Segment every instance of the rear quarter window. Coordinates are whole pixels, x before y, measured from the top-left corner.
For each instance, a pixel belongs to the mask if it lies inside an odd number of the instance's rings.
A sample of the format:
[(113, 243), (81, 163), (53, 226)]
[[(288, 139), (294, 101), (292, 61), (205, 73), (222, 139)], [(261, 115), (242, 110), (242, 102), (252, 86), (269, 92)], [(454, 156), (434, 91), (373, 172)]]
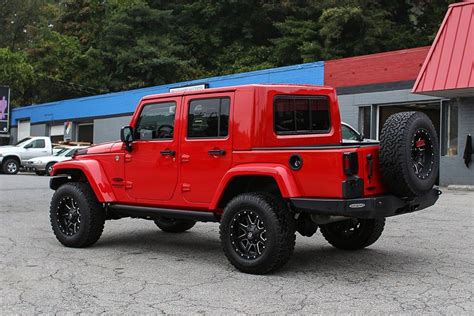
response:
[(330, 131), (331, 127), (329, 108), (329, 101), (327, 97), (321, 96), (300, 96), (286, 95), (284, 96), (277, 96), (274, 100), (274, 129), (277, 135), (308, 134), (315, 134), (326, 133)]

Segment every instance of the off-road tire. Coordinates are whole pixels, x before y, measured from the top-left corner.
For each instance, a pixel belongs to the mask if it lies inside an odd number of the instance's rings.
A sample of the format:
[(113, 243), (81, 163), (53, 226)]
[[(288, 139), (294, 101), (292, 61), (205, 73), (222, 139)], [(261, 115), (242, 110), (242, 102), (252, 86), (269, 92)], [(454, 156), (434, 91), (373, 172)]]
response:
[(45, 168), (45, 172), (44, 172), (46, 176), (50, 176), (51, 175), (49, 169), (50, 171), (50, 168), (57, 162), (51, 162), (47, 164)]
[[(8, 158), (4, 160), (2, 164), (2, 170), (4, 174), (13, 175), (17, 174), (19, 172), (20, 166), (18, 160), (12, 158)], [(9, 166), (13, 163), (16, 167), (15, 166), (14, 170)]]
[[(389, 192), (400, 197), (411, 197), (420, 196), (426, 194), (434, 185), (438, 176), (439, 166), (439, 151), (438, 138), (434, 127), (431, 121), (425, 113), (413, 112), (402, 112), (391, 115), (385, 123), (382, 129), (380, 139), (380, 168), (383, 180)], [(415, 171), (412, 159), (412, 148), (414, 144), (417, 131), (422, 131), (429, 139), (430, 145), (429, 149), (433, 160), (426, 162), (426, 168), (429, 169), (429, 173), (426, 177), (417, 175)]]
[(170, 233), (181, 233), (186, 231), (192, 228), (196, 223), (195, 221), (189, 220), (183, 220), (175, 219), (171, 218), (162, 217), (155, 219), (154, 222), (162, 231)]
[[(54, 194), (50, 206), (50, 220), (51, 226), (56, 237), (64, 246), (78, 248), (88, 247), (98, 241), (103, 231), (105, 220), (105, 212), (88, 183), (69, 182), (59, 187)], [(74, 235), (70, 236), (61, 231), (58, 214), (59, 206), (63, 199), (72, 197), (77, 203), (81, 215), (78, 231)]]
[[(286, 204), (281, 198), (265, 193), (245, 193), (233, 198), (225, 207), (220, 226), (220, 235), (221, 243), (224, 253), (232, 265), (242, 272), (253, 274), (265, 274), (278, 269), (288, 262), (293, 252), (295, 244), (295, 222)], [(265, 242), (261, 254), (256, 258), (247, 258), (241, 253), (237, 249), (234, 231), (235, 218), (245, 216), (244, 212), (250, 211), (260, 218), (265, 231)]]
[[(376, 242), (380, 237), (384, 229), (385, 222), (385, 218), (381, 218), (379, 219), (352, 219), (345, 221), (331, 223), (320, 226), (320, 230), (325, 239), (333, 246), (336, 248), (346, 250), (358, 250), (369, 246)], [(357, 220), (360, 226), (352, 232), (346, 232), (346, 228), (353, 226)]]

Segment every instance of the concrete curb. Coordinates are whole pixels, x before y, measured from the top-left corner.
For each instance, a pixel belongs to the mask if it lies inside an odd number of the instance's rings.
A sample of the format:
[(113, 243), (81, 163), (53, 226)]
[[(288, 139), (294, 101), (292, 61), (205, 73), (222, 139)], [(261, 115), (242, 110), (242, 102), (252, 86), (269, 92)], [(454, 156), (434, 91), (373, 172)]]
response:
[(448, 190), (459, 191), (474, 191), (474, 185), (448, 185)]

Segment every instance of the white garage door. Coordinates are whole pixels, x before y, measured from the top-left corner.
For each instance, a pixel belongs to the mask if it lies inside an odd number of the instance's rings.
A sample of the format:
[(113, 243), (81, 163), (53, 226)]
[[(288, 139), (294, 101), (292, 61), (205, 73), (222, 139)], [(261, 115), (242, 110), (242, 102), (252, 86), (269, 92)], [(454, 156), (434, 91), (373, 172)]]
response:
[(63, 136), (64, 132), (64, 125), (62, 124), (60, 125), (52, 125), (50, 128), (50, 136)]
[(30, 122), (29, 120), (25, 120), (23, 121), (19, 121), (18, 124), (18, 141), (30, 136)]

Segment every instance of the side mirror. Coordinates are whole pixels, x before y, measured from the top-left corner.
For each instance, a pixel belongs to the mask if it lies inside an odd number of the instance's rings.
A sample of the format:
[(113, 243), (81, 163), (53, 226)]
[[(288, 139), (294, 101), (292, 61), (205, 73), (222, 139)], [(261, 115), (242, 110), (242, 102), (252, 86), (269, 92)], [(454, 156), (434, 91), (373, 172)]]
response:
[(125, 149), (130, 152), (132, 151), (133, 135), (133, 128), (130, 126), (124, 126), (126, 127), (122, 127), (120, 135), (121, 140), (124, 144), (125, 145)]
[(364, 134), (359, 132), (358, 142), (359, 141), (363, 141), (365, 138)]

